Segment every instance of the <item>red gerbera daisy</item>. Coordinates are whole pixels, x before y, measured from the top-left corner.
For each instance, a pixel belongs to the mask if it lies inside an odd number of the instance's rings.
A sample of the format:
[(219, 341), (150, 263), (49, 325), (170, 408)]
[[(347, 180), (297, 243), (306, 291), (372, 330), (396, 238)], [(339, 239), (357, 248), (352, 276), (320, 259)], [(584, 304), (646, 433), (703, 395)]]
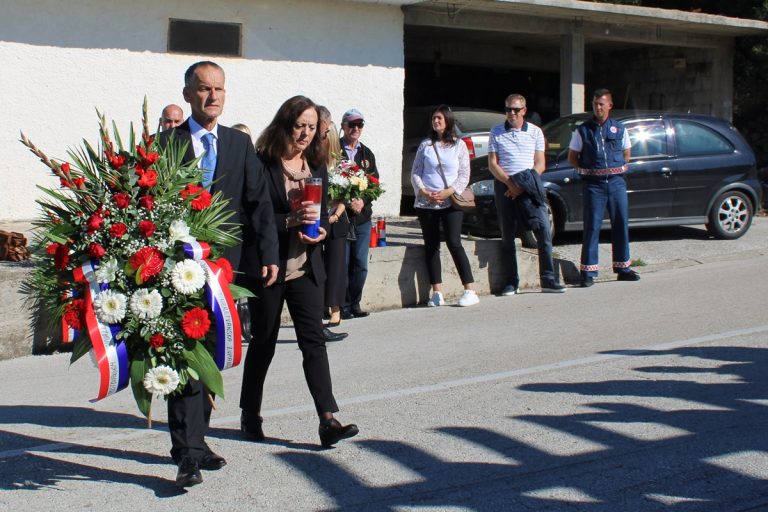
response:
[(210, 328), (211, 324), (208, 313), (205, 309), (199, 307), (195, 307), (185, 313), (182, 319), (181, 323), (183, 331), (189, 338), (196, 339), (204, 337)]

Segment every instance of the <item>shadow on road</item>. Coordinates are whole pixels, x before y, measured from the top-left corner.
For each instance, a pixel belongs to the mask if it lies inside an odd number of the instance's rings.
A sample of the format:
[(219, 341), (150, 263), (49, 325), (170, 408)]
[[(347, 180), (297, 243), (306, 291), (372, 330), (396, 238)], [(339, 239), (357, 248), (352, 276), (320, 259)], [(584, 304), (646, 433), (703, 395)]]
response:
[[(768, 349), (740, 347), (689, 347), (665, 351), (619, 351), (610, 353), (632, 357), (635, 362), (652, 357), (673, 358), (675, 366), (637, 365), (625, 379), (582, 382), (534, 382), (516, 388), (529, 393), (551, 395), (547, 400), (579, 405), (572, 414), (505, 416), (511, 422), (509, 435), (478, 426), (440, 426), (434, 431), (499, 455), (493, 461), (459, 462), (431, 455), (429, 447), (382, 439), (356, 440), (360, 447), (417, 475), (403, 483), (383, 486), (370, 483), (367, 475), (353, 472), (310, 446), (274, 438), (271, 443), (286, 447), (275, 456), (302, 473), (335, 501), (334, 511), (397, 510), (414, 506), (468, 509), (478, 511), (518, 510), (596, 512), (673, 510), (678, 511), (762, 510), (768, 506), (768, 438), (765, 434), (768, 423)], [(172, 482), (151, 476), (56, 460), (42, 452), (32, 453), (34, 471), (16, 474), (12, 457), (0, 461), (0, 489), (33, 491), (69, 480), (126, 483), (151, 490), (159, 498), (179, 495)], [(141, 418), (77, 408), (0, 406), (0, 424), (30, 423), (54, 428), (85, 424), (114, 428), (136, 427)], [(154, 464), (169, 463), (169, 458), (138, 451), (75, 445), (59, 451)], [(1, 446), (25, 449), (56, 441), (0, 431)], [(516, 435), (523, 424), (561, 441), (557, 450), (543, 441)], [(212, 429), (212, 436), (237, 441), (236, 430)], [(699, 382), (705, 373), (710, 382)]]

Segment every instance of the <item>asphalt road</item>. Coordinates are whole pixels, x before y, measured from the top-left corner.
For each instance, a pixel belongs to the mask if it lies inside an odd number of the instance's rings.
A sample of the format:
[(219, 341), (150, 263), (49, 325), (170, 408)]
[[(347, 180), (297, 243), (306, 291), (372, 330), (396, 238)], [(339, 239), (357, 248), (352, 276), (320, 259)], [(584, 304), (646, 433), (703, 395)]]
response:
[[(475, 308), (416, 308), (384, 312), (342, 324), (350, 338), (328, 346), (341, 421), (358, 423), (361, 435), (330, 450), (320, 450), (313, 410), (302, 374), (300, 358), (291, 329), (284, 329), (267, 385), (264, 414), (268, 443), (252, 445), (238, 436), (240, 367), (224, 373), (227, 396), (215, 411), (208, 443), (230, 461), (221, 471), (204, 473), (205, 483), (186, 492), (175, 489), (163, 401), (154, 401), (154, 429), (146, 429), (127, 390), (94, 405), (87, 401), (97, 393), (97, 372), (85, 358), (69, 368), (66, 355), (21, 358), (0, 363), (0, 510), (204, 510), (657, 511), (768, 511), (768, 321), (764, 310), (768, 250), (755, 241), (748, 249), (712, 241), (655, 235), (647, 243), (661, 244), (681, 258), (650, 264), (639, 283), (602, 282), (589, 289), (572, 288), (564, 295), (525, 293), (512, 297), (484, 297)], [(710, 243), (721, 246), (710, 254)], [(640, 244), (632, 247), (642, 257)]]

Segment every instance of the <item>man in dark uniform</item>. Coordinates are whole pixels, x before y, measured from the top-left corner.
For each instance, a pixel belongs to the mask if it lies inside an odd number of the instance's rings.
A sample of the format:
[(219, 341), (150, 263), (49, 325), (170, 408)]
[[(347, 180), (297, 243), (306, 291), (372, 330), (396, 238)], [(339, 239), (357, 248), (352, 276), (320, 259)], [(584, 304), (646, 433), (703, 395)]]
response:
[[(348, 281), (347, 295), (345, 303), (342, 307), (341, 318), (346, 319), (365, 317), (369, 314), (361, 309), (362, 294), (368, 271), (368, 258), (372, 221), (372, 211), (371, 200), (354, 198), (347, 206), (347, 210), (354, 234), (354, 240), (347, 241)], [(344, 158), (354, 162), (367, 174), (379, 177), (373, 152), (359, 141), (363, 131), (364, 125), (363, 115), (356, 109), (350, 109), (343, 115), (341, 124), (343, 132), (340, 142)]]
[(631, 155), (631, 142), (626, 129), (621, 123), (608, 117), (613, 106), (611, 92), (607, 89), (598, 89), (593, 96), (593, 107), (594, 117), (577, 128), (573, 133), (569, 148), (568, 161), (580, 172), (583, 183), (583, 239), (581, 257), (581, 287), (591, 287), (598, 272), (598, 247), (600, 231), (604, 214), (607, 207), (611, 224), (613, 267), (619, 281), (637, 281), (641, 276), (631, 268), (628, 231), (628, 205), (626, 181), (623, 175)]
[[(227, 208), (235, 212), (234, 220), (242, 223), (241, 244), (227, 249), (225, 255), (233, 267), (249, 277), (259, 279), (266, 287), (275, 281), (278, 269), (277, 236), (271, 201), (268, 194), (263, 169), (248, 135), (218, 124), (217, 119), (221, 115), (225, 101), (224, 70), (214, 62), (204, 61), (191, 65), (185, 73), (184, 100), (190, 104), (192, 113), (189, 119), (174, 129), (161, 135), (162, 143), (173, 137), (188, 145), (185, 160), (191, 161), (202, 155), (200, 166), (203, 170), (203, 185), (212, 192), (221, 191), (228, 203)], [(168, 420), (172, 443), (171, 455), (179, 467), (176, 482), (182, 488), (202, 483), (201, 470), (218, 470), (226, 464), (224, 458), (214, 453), (205, 442), (212, 406), (208, 391), (200, 381), (191, 379), (180, 395), (172, 395), (168, 401)]]

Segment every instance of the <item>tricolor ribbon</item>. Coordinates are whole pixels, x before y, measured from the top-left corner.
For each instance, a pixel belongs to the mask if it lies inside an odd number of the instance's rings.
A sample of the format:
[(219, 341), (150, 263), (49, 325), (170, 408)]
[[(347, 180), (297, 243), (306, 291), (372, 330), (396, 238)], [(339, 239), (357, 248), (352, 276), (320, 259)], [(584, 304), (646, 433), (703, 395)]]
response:
[(124, 342), (119, 342), (114, 338), (120, 330), (120, 326), (113, 326), (100, 322), (96, 316), (93, 304), (94, 297), (99, 293), (100, 289), (95, 273), (96, 267), (90, 260), (73, 271), (75, 281), (85, 284), (85, 318), (88, 335), (91, 341), (94, 358), (100, 373), (100, 383), (98, 396), (91, 401), (98, 401), (125, 388), (129, 381), (129, 369), (127, 348)]
[(242, 353), (241, 340), (241, 325), (236, 306), (223, 272), (219, 266), (207, 259), (210, 255), (210, 247), (207, 243), (194, 241), (183, 244), (184, 253), (201, 264), (206, 274), (205, 295), (216, 322), (216, 339), (214, 359), (219, 369), (224, 370), (237, 366), (240, 362)]

